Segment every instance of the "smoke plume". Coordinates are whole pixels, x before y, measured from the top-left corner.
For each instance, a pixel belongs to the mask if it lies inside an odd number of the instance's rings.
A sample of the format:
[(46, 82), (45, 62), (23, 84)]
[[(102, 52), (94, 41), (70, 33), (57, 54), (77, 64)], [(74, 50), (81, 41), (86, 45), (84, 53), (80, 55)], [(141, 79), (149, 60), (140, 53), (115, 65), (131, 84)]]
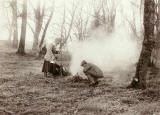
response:
[(130, 69), (134, 69), (139, 57), (139, 53), (140, 49), (138, 49), (136, 37), (134, 40), (133, 38), (129, 33), (129, 32), (124, 29), (118, 29), (110, 34), (106, 34), (103, 30), (102, 28), (99, 28), (94, 31), (93, 31), (91, 36), (86, 40), (82, 41), (74, 41), (69, 47), (69, 52), (71, 53), (72, 57), (70, 69), (73, 75), (77, 73), (80, 73), (82, 69), (79, 64), (83, 61), (81, 60), (85, 60), (88, 62), (95, 64), (100, 67), (103, 71), (105, 74), (113, 72), (111, 73), (121, 72), (119, 73), (130, 71)]

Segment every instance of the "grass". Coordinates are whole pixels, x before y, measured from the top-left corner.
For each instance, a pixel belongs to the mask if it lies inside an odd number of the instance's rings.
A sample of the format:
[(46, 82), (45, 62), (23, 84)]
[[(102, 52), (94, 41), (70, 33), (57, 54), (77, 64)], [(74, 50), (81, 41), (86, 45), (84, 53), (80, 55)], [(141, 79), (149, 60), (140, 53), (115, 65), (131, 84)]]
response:
[[(147, 90), (142, 90), (126, 89), (123, 85), (119, 86), (114, 84), (114, 80), (113, 79), (114, 73), (105, 78), (101, 79), (100, 83), (97, 88), (89, 87), (86, 80), (81, 80), (77, 82), (73, 81), (71, 76), (63, 77), (44, 77), (41, 72), (41, 68), (43, 63), (43, 59), (36, 59), (35, 57), (27, 55), (25, 56), (19, 56), (15, 54), (15, 50), (10, 48), (3, 44), (4, 42), (0, 40), (0, 55), (0, 92), (0, 115), (74, 115), (72, 114), (79, 115), (154, 115), (152, 114), (159, 115), (160, 113), (160, 88), (160, 84), (159, 77), (154, 77), (156, 76), (154, 72), (150, 72), (149, 76), (147, 79)], [(68, 61), (63, 61), (64, 65), (69, 66)]]

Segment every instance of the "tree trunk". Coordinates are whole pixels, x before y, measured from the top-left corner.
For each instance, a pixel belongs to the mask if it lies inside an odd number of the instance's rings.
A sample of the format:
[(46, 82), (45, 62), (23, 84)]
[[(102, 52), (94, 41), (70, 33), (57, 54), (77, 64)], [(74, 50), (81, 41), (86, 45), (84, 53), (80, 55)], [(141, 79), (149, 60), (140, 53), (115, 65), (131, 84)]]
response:
[(13, 30), (12, 32), (12, 27), (10, 27), (9, 30), (8, 43), (8, 44), (10, 47), (12, 43), (12, 39), (11, 41)]
[(48, 20), (45, 26), (42, 36), (39, 47), (40, 49), (42, 47), (46, 34), (47, 30), (53, 15), (53, 9)]
[(138, 88), (145, 89), (146, 87), (146, 77), (148, 69), (148, 64), (150, 63), (151, 53), (154, 46), (155, 41), (154, 40), (154, 25), (155, 17), (154, 19), (155, 13), (155, 4), (153, 0), (145, 0), (144, 7), (144, 37), (142, 49), (139, 60), (137, 67), (136, 73), (134, 78), (133, 79), (132, 83), (127, 87), (130, 88)]
[(8, 14), (8, 13), (7, 11), (7, 14), (8, 26), (9, 24), (8, 29), (9, 34), (8, 37), (8, 43), (9, 47), (12, 46), (12, 41), (13, 27), (13, 15), (12, 17), (11, 24), (10, 22)]
[(38, 54), (38, 52), (39, 46), (38, 48), (39, 37), (42, 26), (44, 14), (44, 10), (45, 10), (43, 6), (42, 14), (41, 15), (40, 8), (40, 0), (38, 3), (38, 6), (36, 10), (35, 11), (35, 15), (36, 23), (34, 35), (34, 40), (33, 44), (32, 51), (36, 53), (37, 52)]
[(18, 48), (18, 31), (17, 18), (17, 0), (13, 0), (12, 2), (13, 6), (12, 5), (13, 19), (13, 45), (12, 43), (13, 48)]
[(156, 15), (156, 26), (155, 24), (156, 28), (156, 32), (155, 39), (156, 37), (155, 42), (155, 46), (152, 52), (151, 61), (151, 66), (154, 67), (159, 68), (160, 67), (160, 63), (158, 62), (160, 62), (159, 58), (160, 46), (160, 1), (157, 1), (156, 6), (156, 13), (155, 11)]
[(19, 46), (17, 53), (23, 55), (25, 54), (25, 43), (26, 31), (27, 17), (27, 0), (23, 0), (23, 6), (22, 19), (21, 33), (20, 41)]
[(157, 20), (156, 23), (157, 21), (156, 25), (157, 33), (157, 37), (160, 37), (160, 1), (158, 0), (157, 7), (157, 12), (156, 10), (157, 16)]

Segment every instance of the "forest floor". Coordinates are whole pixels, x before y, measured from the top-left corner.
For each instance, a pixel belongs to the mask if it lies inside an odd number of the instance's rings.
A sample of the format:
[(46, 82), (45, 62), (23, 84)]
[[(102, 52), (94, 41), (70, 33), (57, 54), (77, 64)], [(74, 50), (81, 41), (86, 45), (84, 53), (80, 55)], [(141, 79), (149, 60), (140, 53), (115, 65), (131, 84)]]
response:
[[(32, 56), (27, 55), (25, 56), (20, 56), (16, 54), (16, 50), (9, 48), (3, 44), (3, 41), (0, 41), (0, 115), (74, 115), (72, 114), (79, 115), (160, 115), (160, 82), (159, 78), (151, 78), (148, 83), (146, 90), (125, 89), (125, 86), (117, 86), (112, 84), (112, 77), (106, 77), (102, 79), (99, 85), (95, 88), (91, 87), (84, 81), (76, 82), (72, 82), (71, 76), (65, 77), (44, 77), (41, 71), (43, 60), (39, 60)], [(151, 74), (154, 75), (154, 73)]]

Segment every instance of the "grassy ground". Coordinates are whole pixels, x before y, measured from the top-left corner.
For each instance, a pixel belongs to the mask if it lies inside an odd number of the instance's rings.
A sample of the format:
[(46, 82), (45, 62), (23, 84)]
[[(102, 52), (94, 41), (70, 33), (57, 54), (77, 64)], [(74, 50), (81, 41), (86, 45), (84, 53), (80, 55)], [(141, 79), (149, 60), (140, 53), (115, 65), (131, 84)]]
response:
[[(41, 68), (44, 60), (38, 60), (34, 57), (28, 56), (19, 56), (15, 54), (15, 50), (11, 49), (4, 45), (2, 41), (0, 43), (0, 115), (74, 115), (72, 114), (79, 115), (160, 115), (160, 81), (156, 78), (149, 77), (147, 81), (148, 81), (148, 87), (146, 90), (142, 90), (126, 89), (125, 87), (121, 87), (113, 85), (112, 81), (112, 77), (107, 77), (101, 80), (101, 81), (97, 88), (89, 87), (85, 80), (78, 82), (71, 82), (71, 76), (65, 77), (51, 77), (45, 78), (41, 72)], [(150, 73), (149, 76), (154, 75), (154, 73)]]

